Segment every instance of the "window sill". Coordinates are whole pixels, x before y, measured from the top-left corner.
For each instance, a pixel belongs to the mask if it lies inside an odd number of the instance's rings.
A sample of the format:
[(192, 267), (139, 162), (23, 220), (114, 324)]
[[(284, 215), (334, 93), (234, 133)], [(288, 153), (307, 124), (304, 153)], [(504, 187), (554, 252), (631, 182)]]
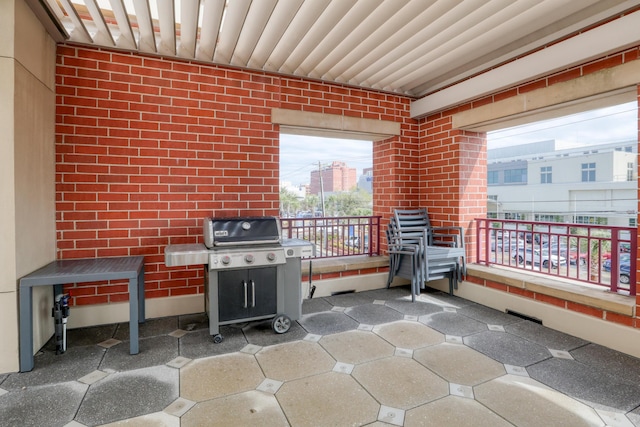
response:
[(635, 315), (636, 298), (613, 293), (606, 289), (586, 284), (577, 283), (567, 279), (551, 277), (537, 274), (518, 271), (498, 266), (487, 266), (476, 264), (467, 266), (467, 277), (486, 281), (486, 286), (502, 286), (507, 287), (507, 291), (513, 293), (527, 293), (546, 296), (569, 302), (591, 307), (601, 310), (631, 317)]
[[(350, 271), (365, 270), (383, 268), (389, 268), (389, 260), (388, 256), (371, 256), (363, 255), (361, 256), (356, 256), (333, 258), (325, 258), (312, 260), (312, 271), (313, 275), (320, 274), (338, 273)], [(309, 270), (309, 260), (302, 259), (302, 270), (304, 276)]]

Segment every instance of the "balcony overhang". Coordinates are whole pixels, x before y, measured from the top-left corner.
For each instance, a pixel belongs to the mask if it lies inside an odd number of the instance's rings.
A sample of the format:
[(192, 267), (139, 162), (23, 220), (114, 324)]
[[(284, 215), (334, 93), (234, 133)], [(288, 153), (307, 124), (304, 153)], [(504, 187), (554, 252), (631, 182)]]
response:
[(419, 118), (494, 93), (579, 64), (636, 46), (640, 43), (640, 10), (602, 25), (578, 35), (508, 63), (412, 102), (411, 107), (411, 118)]

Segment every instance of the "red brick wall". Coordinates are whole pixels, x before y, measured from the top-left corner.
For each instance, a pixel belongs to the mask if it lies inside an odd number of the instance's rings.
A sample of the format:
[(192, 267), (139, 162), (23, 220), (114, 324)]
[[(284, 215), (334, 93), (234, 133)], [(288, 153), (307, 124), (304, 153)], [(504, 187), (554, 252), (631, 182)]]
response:
[[(56, 145), (57, 227), (58, 258), (145, 255), (146, 293), (147, 298), (203, 293), (202, 266), (169, 269), (164, 266), (164, 248), (170, 244), (201, 242), (201, 221), (204, 216), (277, 215), (279, 211), (278, 128), (270, 123), (270, 112), (273, 107), (401, 122), (403, 134), (393, 140), (374, 144), (374, 162), (376, 169), (374, 204), (377, 213), (387, 216), (391, 206), (395, 207), (407, 189), (417, 201), (417, 123), (409, 118), (409, 99), (405, 97), (253, 72), (62, 44), (58, 49), (56, 77), (57, 90)], [(71, 289), (74, 304), (93, 304), (127, 300), (126, 286), (90, 283)]]
[[(498, 93), (417, 122), (409, 118), (410, 98), (299, 79), (67, 45), (59, 47), (57, 74), (57, 125), (56, 129), (58, 250), (60, 258), (130, 255), (145, 255), (147, 298), (202, 293), (202, 267), (166, 269), (162, 252), (167, 244), (201, 242), (200, 222), (205, 215), (278, 215), (278, 128), (270, 123), (270, 111), (273, 107), (396, 121), (401, 124), (402, 136), (374, 143), (374, 214), (387, 219), (395, 207), (427, 206), (435, 225), (462, 225), (467, 231), (468, 255), (474, 255), (473, 218), (486, 215), (486, 152), (484, 135), (451, 128), (451, 115), (456, 111), (494, 102), (514, 95), (567, 80), (624, 62), (639, 59), (638, 48), (617, 54)], [(89, 284), (72, 290), (75, 304), (91, 304), (127, 300), (126, 289), (118, 284)]]
[(427, 178), (421, 180), (420, 204), (428, 208), (431, 221), (438, 226), (460, 226), (464, 228), (469, 263), (475, 260), (474, 219), (486, 216), (487, 196), (486, 138), (484, 134), (460, 130), (452, 128), (450, 115), (437, 114), (426, 119), (420, 133), (421, 146), (420, 155), (420, 166), (421, 176)]
[[(404, 122), (401, 127), (402, 135), (406, 137), (402, 140), (392, 139), (375, 143), (373, 149), (374, 201), (373, 199), (374, 215), (381, 215), (383, 219), (383, 227), (385, 227), (395, 208), (416, 207), (420, 206), (420, 179), (419, 156), (420, 146), (418, 136), (418, 123)], [(383, 242), (383, 248), (386, 248), (386, 242)]]

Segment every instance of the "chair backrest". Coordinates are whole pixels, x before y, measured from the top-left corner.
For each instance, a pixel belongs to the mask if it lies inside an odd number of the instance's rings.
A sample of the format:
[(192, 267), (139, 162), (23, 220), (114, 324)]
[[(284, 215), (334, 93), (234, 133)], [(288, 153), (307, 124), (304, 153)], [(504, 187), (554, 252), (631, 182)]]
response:
[(392, 237), (401, 237), (403, 241), (408, 242), (413, 239), (423, 239), (424, 244), (428, 245), (458, 247), (464, 247), (464, 238), (461, 227), (432, 227), (429, 218), (426, 208), (417, 208), (413, 209), (398, 209), (394, 210), (394, 214), (389, 223)]
[(414, 209), (398, 209), (394, 210), (394, 217), (396, 224), (398, 228), (409, 227), (431, 227), (431, 226), (426, 208), (418, 208)]

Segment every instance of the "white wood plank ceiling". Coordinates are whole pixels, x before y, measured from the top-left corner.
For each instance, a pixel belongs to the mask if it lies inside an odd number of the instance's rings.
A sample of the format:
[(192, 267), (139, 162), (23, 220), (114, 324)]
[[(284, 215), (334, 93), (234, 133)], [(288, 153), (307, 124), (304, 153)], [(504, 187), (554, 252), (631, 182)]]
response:
[(407, 95), (418, 98), (459, 82), (608, 20), (638, 6), (639, 1), (623, 0), (44, 0), (52, 15), (67, 32), (71, 42), (258, 70), (336, 82)]

